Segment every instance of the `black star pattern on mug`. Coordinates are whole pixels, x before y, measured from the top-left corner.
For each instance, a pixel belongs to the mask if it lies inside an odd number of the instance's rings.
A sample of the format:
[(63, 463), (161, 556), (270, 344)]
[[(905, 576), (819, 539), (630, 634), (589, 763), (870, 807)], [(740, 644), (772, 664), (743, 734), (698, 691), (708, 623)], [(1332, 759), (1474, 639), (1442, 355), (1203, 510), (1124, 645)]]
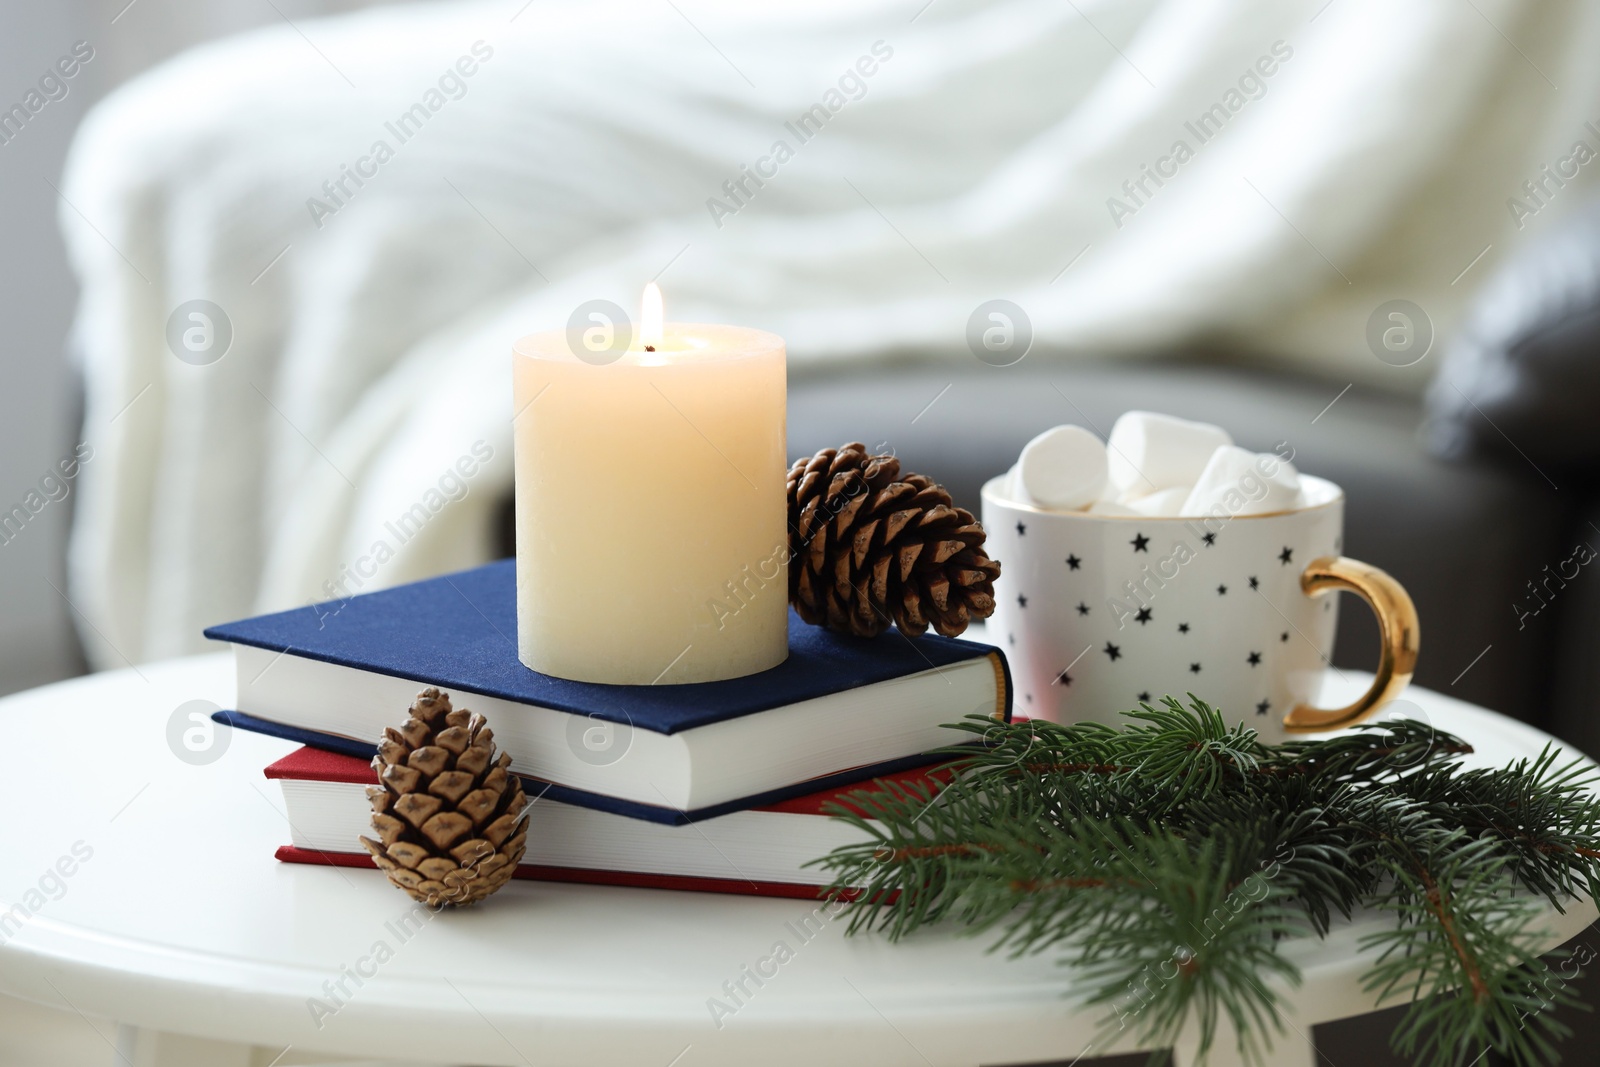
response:
[(1190, 663), (1189, 669), (1191, 673), (1197, 674), (1201, 673), (1201, 664), (1197, 662)]
[(1250, 576), (1248, 580), (1249, 586), (1251, 590), (1259, 590), (1259, 580), (1257, 576)]
[(1270, 702), (1264, 699), (1256, 705), (1256, 713), (1260, 716), (1265, 716), (1270, 709)]
[(1149, 538), (1141, 533), (1137, 532), (1135, 538), (1129, 543), (1133, 545), (1134, 552), (1144, 552), (1148, 554), (1148, 548)]
[(1074, 554), (1069, 554), (1065, 561), (1071, 570), (1076, 571), (1080, 569), (1081, 559)]
[(1014, 647), (1016, 643), (1016, 640), (1014, 634), (1008, 634), (1008, 643)]
[(1081, 602), (1075, 607), (1080, 616), (1087, 616), (1090, 612), (1090, 608), (1086, 603)]
[(1065, 687), (1070, 686), (1073, 680), (1069, 673), (1065, 669), (1056, 676), (1053, 684), (1057, 684)]
[(1183, 622), (1178, 625), (1178, 632), (1181, 634), (1187, 634), (1190, 630), (1190, 626), (1187, 622)]
[(1148, 624), (1151, 620), (1152, 616), (1151, 611), (1148, 607), (1142, 607), (1135, 616), (1135, 620), (1142, 625)]
[(1248, 664), (1253, 667), (1258, 666), (1262, 660), (1262, 654), (1256, 651), (1252, 651), (1247, 658)]
[(1286, 545), (1282, 550), (1278, 557), (1280, 563), (1286, 565), (1292, 561), (1293, 549)]
[(1224, 584), (1222, 584), (1217, 587), (1217, 592), (1219, 596), (1227, 595), (1227, 586)]
[(1020, 608), (1027, 608), (1027, 599), (1025, 595), (1018, 594), (1017, 599)]
[(1208, 532), (1201, 537), (1201, 540), (1207, 548), (1214, 546), (1217, 535), (1213, 532)]
[(1143, 691), (1137, 695), (1137, 700), (1141, 703), (1148, 703), (1151, 699), (1151, 694), (1147, 691)]
[(1280, 642), (1288, 642), (1290, 634), (1286, 631), (1280, 634)]
[(1025, 696), (1026, 701), (1031, 704), (1033, 701), (1033, 694), (1027, 693)]
[(1015, 525), (1019, 536), (1025, 536), (1026, 530), (1026, 525), (1020, 521)]
[(1120, 647), (1108, 641), (1105, 647), (1104, 651), (1112, 661), (1119, 659), (1122, 655)]

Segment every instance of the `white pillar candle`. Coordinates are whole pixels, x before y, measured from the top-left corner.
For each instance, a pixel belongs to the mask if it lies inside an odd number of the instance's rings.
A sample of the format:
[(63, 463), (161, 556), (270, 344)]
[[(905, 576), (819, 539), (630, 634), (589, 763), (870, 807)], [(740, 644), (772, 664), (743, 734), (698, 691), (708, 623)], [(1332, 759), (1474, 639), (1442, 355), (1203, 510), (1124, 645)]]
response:
[(787, 657), (786, 404), (785, 346), (780, 336), (733, 326), (662, 322), (659, 290), (649, 286), (639, 334), (622, 348), (629, 327), (596, 320), (585, 344), (570, 331), (529, 335), (514, 345), (516, 535), (519, 657), (532, 670), (568, 679), (617, 684), (688, 683), (744, 676), (776, 666)]

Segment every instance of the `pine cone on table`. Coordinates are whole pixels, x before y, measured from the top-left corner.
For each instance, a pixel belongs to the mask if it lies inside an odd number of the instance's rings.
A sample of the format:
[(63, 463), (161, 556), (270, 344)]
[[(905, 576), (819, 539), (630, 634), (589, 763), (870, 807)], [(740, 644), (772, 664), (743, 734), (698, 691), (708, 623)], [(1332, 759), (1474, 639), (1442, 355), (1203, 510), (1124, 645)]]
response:
[(464, 709), (453, 709), (448, 695), (432, 687), (419, 694), (403, 726), (387, 728), (373, 763), (381, 784), (367, 789), (373, 810), (372, 825), (379, 839), (359, 838), (389, 879), (416, 900), (433, 907), (470, 904), (489, 896), (509, 881), (526, 849), (527, 806), (520, 779), (509, 772), (510, 754), (496, 756), (493, 735), (482, 716)]
[(985, 531), (969, 511), (954, 506), (948, 491), (920, 474), (901, 474), (899, 461), (891, 454), (869, 455), (864, 444), (856, 442), (795, 461), (788, 474), (788, 513), (791, 560), (789, 575), (791, 603), (806, 622), (861, 636), (876, 636), (893, 623), (906, 635), (922, 635), (930, 625), (943, 636), (959, 636), (971, 620), (986, 618), (994, 611), (993, 583), (1001, 567), (984, 552)]

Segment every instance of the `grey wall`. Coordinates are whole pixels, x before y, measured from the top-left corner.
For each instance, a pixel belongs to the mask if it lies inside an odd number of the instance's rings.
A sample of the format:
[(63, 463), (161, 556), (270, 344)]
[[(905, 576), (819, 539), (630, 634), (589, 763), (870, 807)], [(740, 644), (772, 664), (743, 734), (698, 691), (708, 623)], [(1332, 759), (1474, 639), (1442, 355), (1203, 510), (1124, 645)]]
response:
[[(0, 145), (0, 427), (0, 513), (24, 501), (29, 490), (75, 445), (79, 416), (76, 385), (66, 359), (66, 338), (77, 293), (55, 222), (62, 207), (55, 191), (73, 131), (88, 105), (113, 86), (192, 44), (283, 19), (296, 21), (363, 6), (374, 0), (81, 0), (0, 0), (0, 111), (18, 102), (48, 68), (82, 39), (92, 44), (96, 55), (69, 84), (67, 97), (47, 103), (12, 141)], [(46, 504), (15, 538), (0, 544), (0, 695), (82, 671), (72, 610), (65, 597), (64, 561), (72, 498)]]
[[(48, 103), (10, 142), (0, 145), (0, 384), (0, 422), (0, 511), (20, 503), (60, 458), (72, 451), (77, 420), (75, 393), (62, 351), (76, 293), (56, 227), (57, 196), (50, 183), (57, 183), (70, 137), (87, 103), (99, 92), (99, 73), (93, 60), (68, 83), (68, 96)], [(63, 553), (70, 515), (71, 499), (48, 503), (12, 540), (0, 545), (0, 693), (59, 678), (81, 669), (65, 593)], [(81, 5), (9, 0), (0, 11), (0, 109), (16, 103), (75, 41), (87, 38)]]

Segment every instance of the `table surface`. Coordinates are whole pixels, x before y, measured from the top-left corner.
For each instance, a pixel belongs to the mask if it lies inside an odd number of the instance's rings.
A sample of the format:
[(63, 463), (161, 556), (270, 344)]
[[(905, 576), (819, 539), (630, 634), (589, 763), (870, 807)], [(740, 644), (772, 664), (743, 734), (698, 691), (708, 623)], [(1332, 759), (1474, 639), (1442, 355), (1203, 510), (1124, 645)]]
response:
[[(167, 746), (168, 722), (181, 703), (202, 698), (228, 707), (233, 689), (231, 658), (219, 654), (85, 677), (0, 700), (0, 724), (10, 752), (0, 784), (6, 847), (0, 854), (0, 915), (37, 888), (45, 903), (15, 931), (0, 925), (0, 992), (146, 1028), (254, 1044), (382, 1057), (508, 1065), (624, 1063), (660, 1067), (750, 1062), (963, 1065), (1074, 1059), (1086, 1049), (1099, 1021), (1064, 995), (1068, 978), (1050, 954), (1014, 960), (986, 952), (988, 941), (936, 930), (893, 945), (876, 936), (846, 937), (838, 920), (805, 941), (795, 931), (816, 906), (806, 902), (634, 889), (517, 882), (477, 909), (437, 915), (402, 939), (395, 927), (411, 904), (376, 873), (279, 864), (271, 856), (289, 837), (280, 794), (260, 770), (294, 746), (234, 730), (220, 759), (202, 767), (183, 762)], [(1288, 994), (1295, 1028), (1370, 1010), (1355, 944), (1384, 920), (1371, 917), (1339, 926), (1325, 942), (1298, 941), (1285, 948), (1305, 973), (1303, 986)], [(1408, 709), (1478, 746), (1470, 765), (1504, 763), (1537, 752), (1549, 739), (1536, 730), (1448, 697), (1413, 688)], [(709, 1003), (782, 942), (793, 955), (731, 1015), (714, 1022)], [(1596, 915), (1586, 900), (1547, 917), (1550, 947), (1576, 936)], [(312, 1011), (343, 967), (367, 973), (330, 1016)]]

